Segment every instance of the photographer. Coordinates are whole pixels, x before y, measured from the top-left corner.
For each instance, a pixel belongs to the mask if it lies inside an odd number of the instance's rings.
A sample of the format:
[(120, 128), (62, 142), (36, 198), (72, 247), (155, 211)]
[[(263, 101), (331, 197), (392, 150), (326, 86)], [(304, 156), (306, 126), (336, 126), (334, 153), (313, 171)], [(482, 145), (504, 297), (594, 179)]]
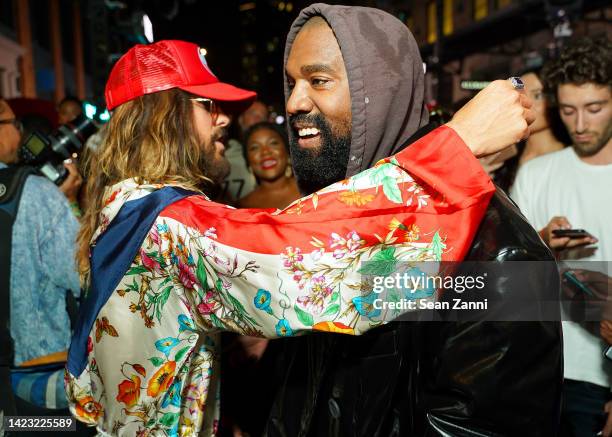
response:
[(70, 325), (67, 302), (74, 303), (80, 292), (79, 281), (74, 262), (75, 239), (79, 224), (68, 203), (76, 201), (82, 180), (73, 163), (65, 163), (69, 175), (59, 188), (46, 178), (29, 174), (25, 167), (16, 166), (21, 138), (20, 123), (5, 100), (0, 99), (0, 234), (0, 323), (0, 408), (7, 415), (24, 415), (59, 414), (67, 405), (63, 388), (63, 368), (70, 337)]

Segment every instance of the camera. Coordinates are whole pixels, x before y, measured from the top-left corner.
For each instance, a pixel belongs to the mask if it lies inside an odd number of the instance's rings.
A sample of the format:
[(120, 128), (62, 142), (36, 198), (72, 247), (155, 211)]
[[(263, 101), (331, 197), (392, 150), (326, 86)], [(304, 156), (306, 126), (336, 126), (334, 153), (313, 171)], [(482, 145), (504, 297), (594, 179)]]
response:
[(47, 136), (36, 131), (32, 132), (24, 142), (19, 151), (20, 161), (23, 164), (34, 166), (39, 172), (57, 185), (61, 184), (67, 177), (68, 173), (63, 164), (64, 160), (79, 154), (88, 138), (97, 131), (97, 125), (83, 114), (81, 114), (74, 120), (59, 127), (57, 131)]

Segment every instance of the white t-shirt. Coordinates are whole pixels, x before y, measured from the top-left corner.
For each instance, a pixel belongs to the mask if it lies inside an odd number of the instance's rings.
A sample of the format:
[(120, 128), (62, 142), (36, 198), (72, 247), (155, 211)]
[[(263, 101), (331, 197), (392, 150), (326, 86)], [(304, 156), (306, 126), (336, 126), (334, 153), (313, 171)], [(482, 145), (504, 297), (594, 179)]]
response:
[[(597, 244), (564, 252), (564, 259), (587, 261), (612, 261), (612, 165), (590, 165), (580, 160), (572, 147), (568, 148), (536, 158), (524, 164), (519, 171), (511, 191), (511, 196), (526, 217), (537, 230), (543, 229), (554, 216), (565, 216), (573, 228), (584, 228), (599, 240)], [(607, 345), (600, 337), (591, 333), (579, 324), (572, 322), (563, 322), (563, 333), (565, 365), (564, 374), (566, 378), (582, 381), (586, 381), (610, 388), (612, 370), (612, 363), (601, 354)]]
[(230, 195), (232, 199), (236, 201), (246, 196), (256, 188), (257, 184), (255, 177), (249, 170), (247, 163), (244, 157), (243, 148), (242, 144), (236, 140), (230, 139), (227, 146), (229, 146), (225, 152), (225, 158), (230, 162), (230, 172), (224, 182), (224, 188)]

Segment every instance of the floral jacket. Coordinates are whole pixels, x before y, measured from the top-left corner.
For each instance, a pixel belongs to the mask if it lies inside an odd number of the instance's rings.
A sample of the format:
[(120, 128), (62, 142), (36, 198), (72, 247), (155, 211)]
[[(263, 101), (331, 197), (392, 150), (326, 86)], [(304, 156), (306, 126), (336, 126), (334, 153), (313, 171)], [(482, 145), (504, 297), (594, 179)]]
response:
[[(209, 201), (204, 195), (191, 195), (166, 206), (156, 217), (144, 239), (138, 241), (137, 254), (128, 270), (119, 274), (118, 282), (85, 331), (83, 346), (73, 339), (65, 382), (72, 413), (80, 420), (96, 426), (100, 434), (127, 436), (172, 436), (215, 435), (219, 414), (219, 331), (272, 338), (293, 335), (312, 330), (358, 335), (391, 319), (372, 309), (372, 284), (361, 277), (363, 261), (393, 264), (402, 261), (435, 260), (459, 260), (464, 257), (495, 188), (462, 140), (450, 128), (442, 126), (395, 156), (382, 161), (373, 168), (299, 200), (283, 210), (238, 210)], [(122, 208), (139, 201), (162, 187), (136, 184), (134, 180), (126, 180), (110, 187), (93, 244), (108, 228)], [(78, 354), (83, 354), (81, 367), (70, 362)], [(114, 250), (122, 250), (119, 240)]]

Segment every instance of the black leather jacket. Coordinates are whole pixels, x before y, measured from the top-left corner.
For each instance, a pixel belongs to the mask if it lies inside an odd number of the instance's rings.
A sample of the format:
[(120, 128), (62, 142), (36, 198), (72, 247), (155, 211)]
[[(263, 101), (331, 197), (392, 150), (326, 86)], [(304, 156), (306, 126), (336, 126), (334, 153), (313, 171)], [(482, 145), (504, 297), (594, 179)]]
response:
[[(325, 436), (555, 436), (557, 432), (561, 404), (562, 364), (562, 342), (560, 321), (537, 321), (515, 322), (467, 320), (430, 322), (395, 322), (357, 338), (317, 334), (289, 340), (284, 358), (285, 373), (267, 424), (266, 435), (270, 437)], [(557, 299), (559, 283), (554, 257), (503, 191), (499, 190), (492, 199), (466, 260), (504, 262), (512, 261), (548, 261), (527, 264), (528, 272), (491, 281), (494, 285), (486, 289), (486, 298), (495, 303), (494, 311), (517, 311), (516, 301), (526, 302), (522, 308), (538, 311), (539, 302)]]

